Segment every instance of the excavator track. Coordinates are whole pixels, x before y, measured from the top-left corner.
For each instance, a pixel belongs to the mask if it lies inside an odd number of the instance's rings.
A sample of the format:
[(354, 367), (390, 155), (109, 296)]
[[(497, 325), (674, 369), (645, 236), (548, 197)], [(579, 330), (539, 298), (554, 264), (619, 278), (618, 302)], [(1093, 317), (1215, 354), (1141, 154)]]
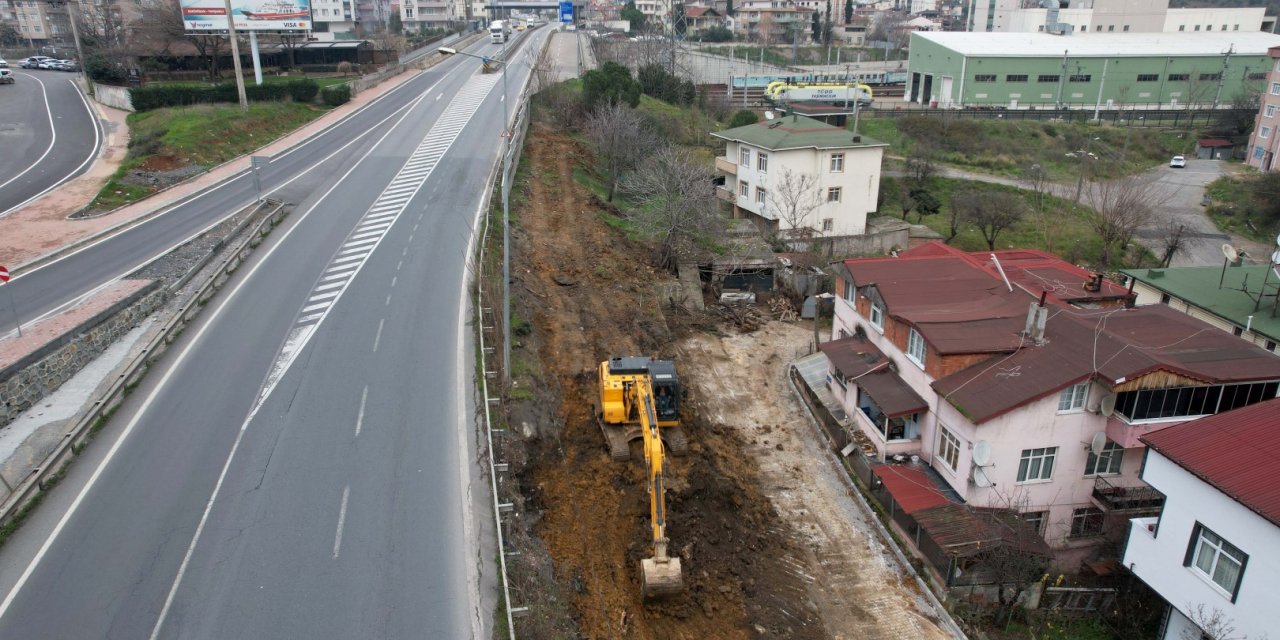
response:
[(668, 450), (675, 455), (684, 456), (688, 451), (688, 443), (687, 436), (682, 427), (664, 427), (659, 430)]

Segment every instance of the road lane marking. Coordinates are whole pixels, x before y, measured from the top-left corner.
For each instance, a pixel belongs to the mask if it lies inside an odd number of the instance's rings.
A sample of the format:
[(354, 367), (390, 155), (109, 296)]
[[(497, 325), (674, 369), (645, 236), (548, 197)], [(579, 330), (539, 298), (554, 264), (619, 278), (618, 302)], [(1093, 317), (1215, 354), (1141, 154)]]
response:
[(389, 306), (391, 302), (392, 298), (392, 294), (388, 294), (385, 301), (384, 306)]
[(373, 346), (373, 352), (377, 353), (380, 342), (381, 335), (384, 327), (385, 318), (379, 320), (379, 324), (377, 329)]
[[(45, 107), (50, 130), (51, 139), (45, 151), (26, 169), (2, 183), (0, 183), (0, 188), (4, 187), (21, 177), (33, 169), (48, 156), (54, 148), (57, 138), (57, 134), (45, 84), (41, 80), (35, 76), (30, 74), (22, 74), (28, 76), (35, 80), (40, 85), (42, 97)], [(6, 215), (14, 209), (10, 209), (3, 213)]]
[(393, 276), (392, 281), (391, 279), (390, 287), (393, 288), (396, 286), (398, 278), (397, 276)]
[(88, 100), (75, 82), (68, 79), (68, 82), (72, 85), (86, 110), (90, 122), (94, 130), (94, 143), (85, 159), (77, 167), (43, 190), (12, 207), (0, 213), (0, 219), (31, 203), (47, 194), (76, 176), (81, 170), (97, 156), (100, 149), (103, 133), (100, 129), (100, 123)]
[(400, 260), (397, 264), (396, 269), (397, 271), (401, 270), (403, 264), (403, 260)]
[(355, 436), (359, 436), (361, 432), (365, 412), (368, 389), (367, 385), (363, 388), (355, 429)]
[(349, 496), (349, 485), (344, 486), (333, 549), (333, 558), (337, 559), (339, 556), (343, 535)]

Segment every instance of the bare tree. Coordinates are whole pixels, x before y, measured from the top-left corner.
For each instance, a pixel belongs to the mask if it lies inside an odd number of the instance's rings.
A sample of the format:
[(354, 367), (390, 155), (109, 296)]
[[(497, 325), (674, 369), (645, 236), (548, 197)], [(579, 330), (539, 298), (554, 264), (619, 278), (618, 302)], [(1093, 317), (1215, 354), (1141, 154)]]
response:
[(1139, 228), (1152, 222), (1155, 209), (1165, 202), (1167, 198), (1152, 179), (1138, 176), (1131, 176), (1110, 180), (1092, 181), (1088, 182), (1088, 203), (1096, 210), (1091, 223), (1102, 243), (1101, 263), (1109, 266), (1117, 262)]
[(969, 222), (978, 228), (988, 245), (989, 249), (994, 250), (996, 241), (1000, 233), (1021, 221), (1026, 215), (1025, 203), (1019, 196), (1006, 192), (996, 191), (981, 194), (981, 202), (977, 202), (965, 209), (963, 221)]
[(639, 113), (626, 104), (603, 104), (588, 115), (585, 128), (585, 133), (594, 150), (597, 164), (603, 169), (609, 182), (607, 201), (612, 202), (620, 181), (626, 173), (637, 166), (653, 148), (656, 136)]
[(1169, 267), (1172, 260), (1177, 254), (1185, 250), (1184, 225), (1179, 223), (1175, 220), (1171, 220), (1167, 221), (1162, 234), (1163, 254), (1161, 258), (1161, 263), (1163, 267)]
[(950, 243), (959, 233), (965, 223), (978, 215), (977, 211), (982, 208), (985, 194), (973, 189), (965, 189), (953, 193), (950, 199), (950, 210), (948, 218), (949, 226), (949, 234), (945, 242)]
[(1047, 172), (1039, 163), (1031, 165), (1023, 171), (1020, 177), (1021, 183), (1034, 194), (1034, 207), (1033, 214), (1044, 239), (1046, 251), (1052, 252), (1059, 225), (1054, 224), (1054, 216), (1046, 214), (1044, 206), (1045, 197), (1051, 186)]
[(939, 173), (939, 167), (936, 158), (937, 154), (936, 150), (929, 146), (922, 146), (915, 149), (906, 162), (906, 175), (913, 184), (913, 188), (927, 188), (929, 182)]
[(707, 163), (697, 160), (688, 150), (668, 145), (651, 154), (639, 167), (624, 178), (623, 187), (638, 205), (634, 218), (640, 231), (659, 245), (659, 264), (674, 272), (681, 257), (698, 245), (715, 240), (725, 226), (725, 220), (720, 214), (714, 193), (713, 172)]
[(221, 35), (203, 35), (186, 31), (178, 3), (161, 0), (145, 0), (137, 6), (137, 17), (131, 26), (131, 45), (152, 54), (169, 54), (174, 52), (175, 46), (184, 41), (194, 46), (198, 55), (207, 60), (207, 67), (211, 80), (216, 80), (218, 76), (218, 68), (217, 61), (224, 48), (229, 48), (229, 40)]
[(1189, 611), (1187, 617), (1196, 625), (1197, 629), (1184, 629), (1181, 637), (1185, 640), (1266, 640), (1267, 634), (1251, 638), (1246, 634), (1238, 634), (1234, 621), (1230, 618), (1220, 609), (1215, 607), (1209, 610), (1203, 603), (1192, 608), (1188, 605)]
[(916, 207), (916, 201), (914, 197), (914, 189), (909, 179), (904, 177), (899, 179), (897, 183), (898, 191), (898, 203), (902, 213), (901, 215), (903, 220), (907, 220), (909, 213)]
[(785, 167), (768, 195), (768, 209), (782, 223), (780, 231), (789, 231), (792, 238), (805, 239), (812, 237), (817, 230), (809, 216), (822, 204), (817, 175), (797, 172)]

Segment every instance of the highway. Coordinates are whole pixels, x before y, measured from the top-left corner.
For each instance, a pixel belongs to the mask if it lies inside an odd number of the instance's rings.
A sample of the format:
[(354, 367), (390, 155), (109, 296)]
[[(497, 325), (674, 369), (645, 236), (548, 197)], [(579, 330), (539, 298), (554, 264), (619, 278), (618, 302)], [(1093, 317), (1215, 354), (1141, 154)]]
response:
[[(0, 552), (0, 638), (488, 638), (494, 601), (481, 576), (492, 577), (493, 548), (482, 548), (480, 528), (491, 512), (475, 465), (466, 261), (473, 247), (477, 216), (501, 142), (503, 85), (500, 74), (480, 75), (478, 60), (458, 57), (422, 74), (338, 128), (346, 132), (321, 148), (291, 153), (273, 162), (272, 184), (286, 182), (289, 157), (320, 161), (316, 170), (282, 188), (299, 206), (192, 325), (39, 511)], [(162, 245), (161, 234), (139, 230), (181, 218), (169, 213), (129, 232), (137, 246)], [(250, 195), (238, 184), (187, 204), (197, 208)], [(528, 64), (512, 64), (507, 87), (514, 98), (529, 78)], [(522, 46), (537, 49), (549, 30), (539, 30)], [(492, 55), (496, 44), (471, 49)], [(62, 262), (86, 259), (84, 251)]]
[(55, 71), (20, 69), (15, 61), (11, 66), (16, 81), (11, 85), (0, 85), (0, 149), (5, 150), (0, 155), (0, 217), (7, 215), (79, 174), (90, 166), (102, 143), (103, 133), (96, 115), (73, 81), (77, 74)]

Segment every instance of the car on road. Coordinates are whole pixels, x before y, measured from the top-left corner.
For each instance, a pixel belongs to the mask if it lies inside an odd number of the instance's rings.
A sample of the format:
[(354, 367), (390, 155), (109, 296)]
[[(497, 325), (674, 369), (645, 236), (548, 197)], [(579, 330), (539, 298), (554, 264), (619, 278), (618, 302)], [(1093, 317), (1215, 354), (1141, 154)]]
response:
[(13, 73), (7, 68), (0, 68), (0, 84), (13, 84), (15, 81), (15, 77)]
[(39, 68), (39, 64), (43, 61), (52, 59), (46, 56), (31, 56), (20, 61), (20, 66), (25, 69), (32, 69)]
[(9, 63), (5, 60), (2, 58), (0, 58), (0, 68), (9, 68)]
[(1186, 168), (1186, 161), (1183, 155), (1174, 155), (1169, 164), (1170, 168)]
[(51, 61), (49, 68), (52, 70), (67, 71), (79, 71), (78, 63), (72, 60), (62, 59), (64, 60), (57, 60)]

